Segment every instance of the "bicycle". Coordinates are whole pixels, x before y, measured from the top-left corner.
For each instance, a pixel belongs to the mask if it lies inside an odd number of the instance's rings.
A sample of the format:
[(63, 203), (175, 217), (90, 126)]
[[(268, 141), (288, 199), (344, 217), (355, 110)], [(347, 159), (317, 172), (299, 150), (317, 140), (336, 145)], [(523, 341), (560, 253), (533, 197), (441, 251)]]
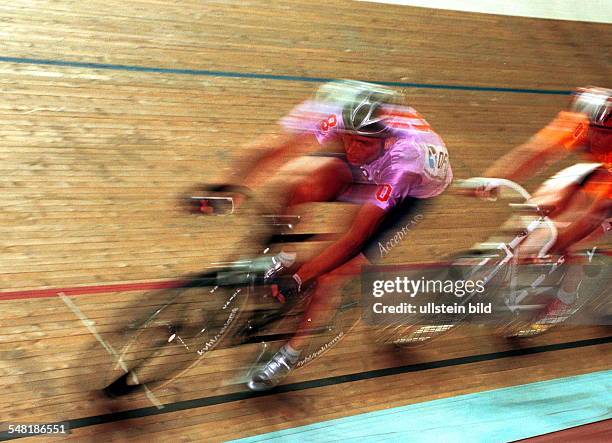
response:
[[(539, 323), (533, 321), (546, 305), (546, 301), (559, 286), (566, 275), (568, 256), (554, 256), (549, 253), (557, 238), (557, 229), (547, 215), (554, 209), (529, 203), (531, 196), (523, 187), (509, 180), (472, 178), (459, 185), (472, 189), (474, 184), (485, 182), (500, 190), (500, 197), (506, 198), (512, 195), (520, 199), (520, 203), (509, 203), (510, 208), (520, 212), (520, 218), (512, 217), (501, 232), (512, 232), (511, 240), (497, 236), (476, 245), (470, 250), (454, 254), (446, 259), (432, 278), (437, 280), (464, 281), (482, 281), (486, 290), (482, 296), (476, 290), (459, 298), (451, 294), (433, 293), (428, 300), (437, 305), (453, 303), (466, 307), (475, 301), (490, 301), (494, 315), (488, 317), (487, 322), (493, 326), (497, 333), (509, 338), (531, 337), (542, 333), (573, 315), (604, 292), (609, 278), (609, 268), (604, 265), (594, 266), (605, 272), (597, 280), (591, 276), (582, 293), (586, 294), (565, 313), (565, 318), (550, 319)], [(421, 324), (394, 343), (405, 346), (420, 345), (449, 334), (470, 316), (468, 309), (461, 313), (429, 316), (415, 321)], [(537, 231), (546, 232), (546, 236), (537, 245), (528, 247), (527, 242)], [(610, 262), (602, 250), (595, 256), (595, 261)], [(578, 253), (571, 256), (573, 260), (584, 260), (585, 254)], [(594, 257), (590, 254), (589, 263), (593, 262)], [(583, 168), (583, 173), (587, 173), (589, 168)]]
[[(112, 381), (104, 391), (110, 396), (115, 397), (127, 394), (146, 386), (150, 389), (160, 389), (189, 370), (210, 352), (216, 349), (257, 342), (263, 347), (260, 357), (273, 347), (274, 341), (286, 337), (297, 329), (297, 325), (308, 304), (313, 288), (306, 288), (297, 298), (281, 305), (271, 297), (264, 275), (274, 246), (283, 241), (289, 241), (294, 237), (301, 241), (308, 241), (312, 234), (294, 234), (294, 229), (301, 217), (270, 214), (269, 205), (262, 205), (251, 196), (247, 207), (243, 202), (238, 212), (233, 197), (224, 194), (236, 190), (226, 186), (215, 186), (204, 189), (208, 194), (189, 197), (190, 204), (201, 202), (220, 210), (225, 215), (232, 215), (248, 226), (248, 239), (241, 240), (238, 253), (230, 261), (214, 263), (215, 269), (188, 277), (175, 287), (163, 291), (161, 297), (165, 301), (143, 320), (132, 324), (126, 333), (127, 341), (119, 353), (110, 376)], [(346, 292), (328, 326), (308, 331), (312, 336), (311, 343), (296, 367), (306, 366), (339, 342), (356, 323), (354, 312), (357, 304)]]

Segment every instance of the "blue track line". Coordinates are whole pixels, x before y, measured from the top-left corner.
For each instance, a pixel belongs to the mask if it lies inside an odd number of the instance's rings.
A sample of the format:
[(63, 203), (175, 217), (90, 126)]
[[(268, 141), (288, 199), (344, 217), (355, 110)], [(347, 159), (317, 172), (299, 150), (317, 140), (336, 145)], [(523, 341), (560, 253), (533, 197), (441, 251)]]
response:
[[(239, 72), (191, 69), (162, 68), (128, 65), (85, 62), (76, 62), (72, 61), (9, 57), (0, 56), (0, 62), (11, 63), (93, 69), (151, 73), (216, 77), (271, 80), (318, 83), (324, 83), (337, 79), (331, 78), (297, 76)], [(555, 90), (520, 88), (489, 87), (479, 86), (434, 84), (406, 82), (393, 82), (369, 80), (382, 85), (399, 87), (468, 91), (520, 93), (552, 95), (569, 95), (573, 91), (565, 90)]]

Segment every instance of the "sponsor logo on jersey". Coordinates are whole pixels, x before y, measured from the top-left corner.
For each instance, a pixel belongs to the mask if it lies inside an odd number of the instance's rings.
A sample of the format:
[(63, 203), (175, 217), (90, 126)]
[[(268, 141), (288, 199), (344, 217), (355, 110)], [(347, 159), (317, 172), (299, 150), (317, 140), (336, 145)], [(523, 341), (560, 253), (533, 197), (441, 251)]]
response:
[(428, 159), (429, 167), (430, 169), (434, 169), (436, 167), (436, 163), (435, 159), (437, 154), (435, 148), (432, 146), (428, 145), (428, 154), (429, 152)]
[(376, 194), (376, 198), (379, 202), (383, 203), (388, 201), (390, 197), (393, 190), (392, 186), (388, 184), (383, 184), (378, 187)]
[(424, 218), (424, 214), (418, 214), (413, 217), (411, 221), (396, 231), (394, 235), (387, 237), (387, 238), (384, 244), (380, 241), (378, 241), (380, 255), (381, 259), (391, 252), (394, 247), (400, 244), (403, 240), (409, 233), (413, 227), (417, 225), (419, 221), (420, 221)]

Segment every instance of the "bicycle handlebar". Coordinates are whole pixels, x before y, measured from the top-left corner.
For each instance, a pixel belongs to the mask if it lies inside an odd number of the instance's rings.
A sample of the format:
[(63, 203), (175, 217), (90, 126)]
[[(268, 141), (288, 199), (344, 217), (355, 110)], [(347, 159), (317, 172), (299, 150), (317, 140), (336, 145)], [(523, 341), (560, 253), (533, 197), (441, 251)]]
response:
[(477, 177), (473, 177), (459, 182), (458, 186), (463, 188), (470, 189), (483, 188), (486, 192), (496, 188), (505, 187), (513, 190), (522, 196), (525, 200), (529, 200), (531, 198), (531, 194), (527, 190), (517, 183), (508, 179), (498, 178)]
[[(542, 246), (538, 254), (538, 258), (546, 255), (550, 249), (555, 243), (558, 237), (558, 232), (554, 222), (546, 216), (553, 208), (546, 207), (533, 203), (527, 203), (531, 198), (531, 194), (523, 187), (519, 184), (513, 181), (507, 179), (497, 178), (474, 177), (459, 182), (458, 186), (469, 189), (484, 188), (485, 191), (503, 187), (511, 189), (520, 195), (525, 199), (525, 203), (517, 204), (509, 204), (514, 209), (527, 209), (536, 213), (541, 217), (540, 221), (544, 222), (550, 230), (551, 236), (548, 242)], [(531, 223), (528, 228), (530, 232), (536, 225)]]

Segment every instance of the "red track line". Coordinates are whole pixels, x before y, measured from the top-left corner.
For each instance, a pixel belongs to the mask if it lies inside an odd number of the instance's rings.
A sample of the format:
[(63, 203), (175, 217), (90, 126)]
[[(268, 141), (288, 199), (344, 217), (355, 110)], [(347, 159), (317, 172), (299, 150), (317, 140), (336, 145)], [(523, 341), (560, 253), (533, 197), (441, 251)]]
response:
[[(166, 281), (129, 283), (119, 284), (111, 284), (73, 287), (59, 288), (38, 289), (4, 292), (0, 292), (0, 301), (24, 299), (45, 298), (55, 297), (60, 293), (69, 296), (85, 295), (90, 294), (120, 292), (126, 292), (147, 290), (168, 289), (178, 287), (186, 282), (184, 280), (170, 280)], [(429, 267), (437, 265), (445, 264), (445, 262), (433, 263), (405, 265), (383, 266), (384, 270), (401, 269), (406, 269), (412, 267)]]
[[(137, 291), (163, 289), (168, 289), (177, 287), (184, 283), (184, 280), (169, 280), (167, 281), (127, 283), (121, 284), (112, 284), (88, 286), (28, 290), (5, 292), (0, 292), (0, 301), (8, 300), (27, 299), (56, 297), (60, 293), (70, 296), (104, 293)], [(442, 261), (440, 262), (418, 263), (399, 265), (381, 265), (380, 268), (388, 271), (415, 268), (426, 268), (448, 264), (448, 262)], [(608, 250), (599, 250), (599, 252), (608, 255), (612, 255), (612, 251)], [(374, 264), (373, 267), (378, 267)]]
[(149, 282), (145, 282), (118, 284), (112, 284), (89, 286), (27, 290), (7, 292), (0, 292), (0, 301), (5, 300), (27, 299), (55, 297), (60, 293), (71, 296), (101, 293), (137, 291), (148, 290), (176, 288), (184, 282), (180, 280), (169, 280), (171, 281)]

